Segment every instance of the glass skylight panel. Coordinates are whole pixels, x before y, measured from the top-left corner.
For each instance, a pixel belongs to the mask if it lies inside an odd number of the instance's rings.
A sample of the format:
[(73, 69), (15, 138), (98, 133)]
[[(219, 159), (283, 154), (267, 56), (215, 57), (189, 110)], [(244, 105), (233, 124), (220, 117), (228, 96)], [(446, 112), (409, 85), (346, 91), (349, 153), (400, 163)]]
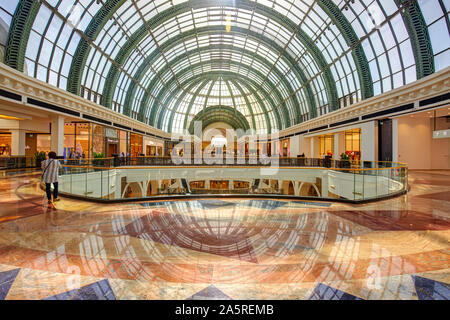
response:
[(3, 1), (0, 5), (0, 18), (4, 21), (5, 21), (8, 26), (10, 25), (12, 18), (12, 17), (19, 2), (19, 0), (10, 0), (6, 1)]
[[(247, 77), (257, 82), (259, 87), (272, 97), (278, 108), (284, 103), (289, 106), (290, 118), (295, 117), (291, 110), (300, 107), (293, 103), (292, 94), (297, 97), (302, 113), (309, 112), (304, 95), (305, 84), (301, 84), (292, 66), (283, 56), (278, 60), (280, 52), (253, 38), (231, 32), (220, 35), (216, 34), (194, 36), (176, 44), (158, 56), (138, 79), (132, 79), (146, 57), (158, 48), (152, 36), (148, 33), (122, 64), (113, 100), (122, 106), (130, 84), (136, 80), (140, 82), (136, 87), (132, 109), (137, 112), (149, 86), (153, 79), (157, 79), (150, 91), (157, 95), (170, 82), (170, 87), (165, 89), (165, 96), (186, 88), (189, 82), (181, 89), (176, 81), (172, 81), (173, 73), (188, 69), (201, 61), (222, 60), (221, 64), (207, 64), (186, 73), (178, 79), (181, 83), (192, 77), (212, 71), (227, 71), (236, 73), (237, 79)], [(361, 43), (368, 60), (376, 95), (415, 80), (416, 74), (415, 61), (408, 32), (394, 0), (358, 0), (353, 3), (341, 0), (333, 0), (351, 24), (359, 38), (370, 36)], [(81, 39), (79, 32), (84, 32), (102, 4), (92, 0), (48, 0), (41, 5), (30, 34), (29, 42), (37, 45), (27, 47), (25, 60), (29, 74), (42, 80), (65, 89), (73, 55)], [(154, 27), (152, 32), (160, 46), (180, 33), (205, 26), (225, 26), (227, 13), (232, 17), (232, 26), (251, 30), (272, 40), (296, 61), (295, 66), (303, 70), (319, 104), (326, 104), (327, 96), (323, 78), (323, 73), (316, 60), (298, 38), (270, 17), (245, 9), (227, 7), (211, 6), (189, 10)], [(353, 57), (343, 36), (315, 1), (264, 0), (257, 2), (279, 12), (296, 25), (300, 23), (303, 31), (307, 33), (316, 44), (328, 64), (337, 59), (330, 67), (340, 97), (355, 92), (360, 96), (360, 83)], [(132, 2), (128, 0), (117, 11), (101, 30), (95, 42), (103, 52), (91, 48), (82, 74), (82, 85), (98, 94), (102, 94), (106, 76), (112, 66), (106, 55), (114, 59), (133, 33), (143, 26), (144, 22)], [(436, 71), (449, 65), (450, 45), (448, 25), (448, 0), (418, 0), (419, 5), (428, 26), (435, 59)], [(146, 22), (173, 5), (186, 2), (182, 0), (171, 1), (167, 0), (145, 1), (135, 1)], [(250, 51), (268, 61), (271, 65), (263, 65), (256, 56), (241, 53), (236, 50), (218, 49), (219, 43)], [(187, 103), (193, 93), (188, 94), (181, 102), (184, 107), (177, 107), (173, 99), (168, 101), (174, 112), (187, 111)], [(0, 5), (0, 12), (13, 14), (17, 0)], [(46, 2), (54, 6), (67, 21), (63, 20), (48, 9)], [(261, 91), (260, 96), (268, 111), (273, 108)], [(258, 116), (256, 122), (258, 128), (263, 129), (266, 121)], [(186, 52), (198, 49), (209, 50), (186, 56)], [(253, 99), (251, 103), (257, 109), (260, 101)], [(230, 83), (233, 88), (233, 94), (240, 95), (239, 90)], [(229, 62), (240, 62), (248, 67), (241, 67)], [(220, 91), (229, 91), (223, 81)], [(281, 97), (276, 95), (271, 85), (277, 88)], [(393, 15), (391, 21), (384, 23), (388, 15)], [(222, 95), (223, 99), (229, 103), (231, 98)], [(209, 85), (201, 91), (206, 95)], [(168, 61), (173, 64), (169, 69), (166, 65)], [(203, 81), (198, 80), (197, 89)], [(286, 81), (291, 85), (291, 90), (286, 85)], [(172, 62), (182, 58), (178, 64)], [(192, 111), (197, 108), (194, 101)], [(268, 73), (273, 64), (275, 69)], [(254, 68), (260, 75), (248, 68)], [(217, 95), (216, 89), (211, 94)]]

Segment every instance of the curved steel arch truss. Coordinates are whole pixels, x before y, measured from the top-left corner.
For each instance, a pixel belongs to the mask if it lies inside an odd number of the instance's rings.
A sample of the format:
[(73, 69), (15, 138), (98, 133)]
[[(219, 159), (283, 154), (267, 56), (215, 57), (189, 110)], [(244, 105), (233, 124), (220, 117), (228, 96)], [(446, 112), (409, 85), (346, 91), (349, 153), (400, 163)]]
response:
[[(258, 88), (264, 96), (269, 101), (273, 111), (277, 114), (282, 109), (284, 121), (289, 125), (290, 123), (289, 111), (279, 90), (275, 86), (270, 85), (272, 92), (281, 103), (278, 108), (271, 96), (262, 88)], [(145, 94), (142, 100), (140, 108), (141, 110), (150, 109), (149, 124), (156, 126), (160, 121), (157, 117), (159, 111), (159, 118), (160, 119), (165, 111), (160, 111), (158, 107), (160, 104), (154, 102), (150, 108), (149, 105), (149, 101), (150, 97)], [(203, 62), (188, 67), (177, 73), (177, 77), (180, 78), (198, 69), (201, 73), (196, 76), (192, 76), (182, 85), (184, 86), (194, 80), (207, 76), (201, 72), (203, 66), (222, 62), (219, 60), (210, 60)], [(157, 99), (162, 100), (167, 94), (169, 98), (165, 101), (168, 102), (176, 96), (176, 91), (172, 92), (169, 90), (175, 81), (173, 77), (162, 89), (158, 94)], [(219, 71), (215, 73), (224, 76), (233, 77), (237, 79), (244, 78), (249, 85), (258, 86), (257, 82), (249, 77), (224, 70)], [(229, 61), (230, 66), (235, 66), (253, 73), (261, 79), (264, 75), (262, 73), (244, 64), (233, 61)], [(248, 107), (251, 114), (253, 112), (249, 104)], [(261, 108), (265, 109), (265, 104), (261, 104)], [(168, 110), (164, 106), (161, 110)], [(277, 119), (281, 118), (278, 114)], [(150, 82), (149, 87), (153, 85)], [(143, 114), (147, 114), (145, 110)], [(165, 103), (161, 104), (165, 106)]]
[[(223, 50), (236, 53), (236, 55), (250, 56), (269, 69), (271, 66), (269, 62), (265, 59), (256, 55), (249, 51), (237, 48), (227, 45), (219, 45), (213, 48), (206, 47), (192, 50), (187, 52), (173, 60), (171, 64), (175, 66), (179, 63), (190, 57), (191, 55), (195, 55), (203, 53), (212, 53)], [(280, 104), (282, 108), (287, 108), (286, 103), (287, 98), (292, 100), (293, 110), (295, 116), (295, 120), (299, 118), (300, 114), (304, 113), (308, 110), (301, 110), (297, 96), (293, 94), (294, 90), (289, 82), (284, 77), (280, 71), (276, 69), (272, 69), (272, 72), (277, 76), (281, 83), (286, 89), (288, 96), (283, 98)], [(150, 82), (147, 90), (151, 92), (151, 88), (155, 87), (160, 78), (164, 77), (165, 74), (169, 72), (169, 68), (165, 67), (161, 71), (159, 75), (154, 77), (152, 82)], [(130, 95), (133, 91), (129, 89), (126, 101), (127, 101), (124, 113), (129, 115), (131, 111), (131, 104), (133, 100)], [(172, 81), (168, 82), (163, 90), (170, 90), (169, 84), (173, 83), (176, 78), (180, 78), (184, 73), (176, 74)], [(278, 91), (274, 85), (268, 85), (272, 88), (270, 93), (273, 93), (279, 97), (282, 96), (275, 91)], [(259, 74), (263, 80), (264, 76), (260, 71), (254, 70)], [(230, 60), (224, 63), (235, 64), (235, 62)], [(196, 66), (192, 65), (192, 69)], [(262, 89), (261, 85), (258, 86)], [(146, 96), (145, 92), (143, 96)]]
[[(346, 0), (267, 0), (263, 1), (239, 0), (178, 0), (174, 6), (173, 0), (71, 0), (13, 0), (6, 6), (0, 4), (3, 13), (10, 15), (10, 20), (5, 20), (10, 27), (4, 61), (10, 66), (48, 83), (144, 121), (149, 110), (151, 123), (160, 127), (169, 120), (168, 130), (172, 130), (173, 123), (185, 128), (196, 106), (195, 97), (210, 94), (213, 98), (216, 85), (211, 79), (220, 79), (210, 70), (203, 71), (204, 78), (193, 73), (196, 82), (177, 77), (185, 69), (199, 62), (216, 63), (227, 64), (229, 59), (248, 67), (245, 71), (235, 63), (235, 71), (219, 67), (224, 90), (239, 93), (231, 96), (230, 104), (235, 108), (245, 104), (252, 127), (260, 120), (269, 131), (287, 127), (346, 105), (346, 101), (358, 101), (393, 89), (429, 75), (450, 65), (450, 37), (449, 8), (444, 0), (436, 0), (425, 2), (410, 0), (359, 0), (355, 2)], [(188, 111), (181, 125), (176, 105), (184, 105), (189, 97)], [(203, 47), (222, 47), (216, 51), (211, 50), (211, 57), (205, 59)], [(265, 114), (263, 122), (258, 112), (253, 115), (252, 106)]]
[[(189, 80), (193, 82), (188, 87), (189, 90), (201, 83), (192, 96), (186, 111), (183, 123), (183, 129), (187, 129), (188, 119), (190, 112), (195, 101), (204, 87), (209, 84), (211, 86), (220, 79), (225, 82), (232, 101), (233, 108), (238, 112), (237, 109), (236, 99), (229, 83), (232, 82), (244, 99), (246, 94), (243, 93), (242, 86), (246, 88), (249, 93), (256, 99), (263, 110), (268, 133), (271, 133), (272, 129), (272, 124), (267, 111), (266, 103), (261, 96), (261, 93), (271, 106), (275, 106), (270, 96), (264, 91), (257, 93), (254, 87), (258, 87), (258, 84), (252, 79), (229, 72), (216, 72), (212, 71), (205, 74), (201, 74)], [(167, 116), (167, 112), (170, 112), (167, 132), (172, 132), (172, 131), (176, 110), (170, 110), (164, 109), (160, 114), (158, 118), (158, 127), (162, 127), (162, 120)], [(282, 129), (282, 123), (279, 112), (278, 110), (272, 110), (275, 115), (276, 124), (278, 129)], [(178, 98), (175, 103), (177, 107), (187, 94), (185, 90)], [(253, 128), (255, 127), (255, 118), (253, 115), (253, 110), (249, 107), (249, 111), (251, 115)], [(206, 99), (202, 110), (206, 109), (208, 99)], [(250, 106), (247, 99), (246, 101), (246, 107)]]
[(241, 129), (247, 132), (250, 128), (249, 124), (244, 115), (232, 108), (225, 106), (217, 105), (219, 106), (212, 106), (205, 109), (194, 117), (189, 126), (189, 130), (188, 131), (192, 134), (194, 134), (194, 128), (195, 122), (202, 122), (202, 132), (209, 124), (220, 122), (224, 122), (228, 124), (236, 130)]
[[(267, 17), (274, 20), (287, 30), (295, 35), (312, 57), (322, 71), (325, 84), (327, 90), (328, 102), (331, 110), (336, 110), (338, 107), (338, 98), (336, 86), (333, 76), (322, 53), (317, 47), (314, 42), (304, 31), (300, 29), (291, 21), (276, 11), (270, 8), (254, 2), (245, 0), (235, 1), (224, 0), (220, 5), (252, 10)], [(176, 5), (153, 17), (135, 32), (120, 49), (116, 57), (115, 61), (117, 65), (123, 65), (132, 52), (145, 37), (148, 36), (148, 28), (153, 28), (178, 15), (187, 12), (194, 8), (215, 7), (219, 6), (216, 1), (206, 0), (196, 0)], [(114, 65), (112, 65), (108, 74), (103, 95), (104, 99), (102, 104), (106, 107), (111, 107), (113, 91), (119, 78), (119, 69)]]
[[(134, 78), (140, 83), (142, 79), (156, 59), (161, 55), (161, 51), (165, 51), (184, 41), (203, 35), (239, 35), (247, 37), (251, 39), (256, 39), (271, 48), (276, 52), (281, 52), (283, 48), (279, 46), (276, 42), (269, 38), (259, 34), (253, 31), (238, 27), (233, 28), (231, 32), (227, 33), (222, 26), (209, 26), (187, 31), (170, 39), (149, 55), (136, 72)], [(314, 93), (306, 75), (302, 69), (288, 53), (284, 52), (282, 56), (283, 60), (290, 66), (298, 78), (300, 83), (303, 87), (304, 92), (311, 117), (314, 117), (316, 113), (316, 103), (314, 99)], [(132, 103), (138, 87), (135, 83), (131, 83), (124, 104), (127, 107)], [(298, 116), (297, 114), (296, 123), (300, 122), (299, 114)], [(183, 53), (183, 56), (189, 55), (189, 53)], [(218, 46), (213, 49), (219, 49), (219, 46)], [(258, 55), (252, 53), (255, 57)], [(129, 111), (126, 108), (125, 112)]]

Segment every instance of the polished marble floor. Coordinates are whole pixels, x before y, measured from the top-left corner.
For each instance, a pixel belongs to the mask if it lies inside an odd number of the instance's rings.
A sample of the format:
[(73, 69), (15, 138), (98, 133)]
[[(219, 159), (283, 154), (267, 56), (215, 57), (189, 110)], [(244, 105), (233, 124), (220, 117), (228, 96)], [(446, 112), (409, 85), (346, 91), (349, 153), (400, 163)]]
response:
[(359, 205), (303, 201), (217, 199), (165, 202), (148, 202), (104, 205), (64, 198), (53, 207), (47, 205), (43, 192), (38, 187), (39, 173), (20, 173), (0, 178), (0, 299), (274, 299), (408, 299), (450, 299), (450, 172), (411, 172), (408, 179), (412, 189), (407, 195), (381, 202)]

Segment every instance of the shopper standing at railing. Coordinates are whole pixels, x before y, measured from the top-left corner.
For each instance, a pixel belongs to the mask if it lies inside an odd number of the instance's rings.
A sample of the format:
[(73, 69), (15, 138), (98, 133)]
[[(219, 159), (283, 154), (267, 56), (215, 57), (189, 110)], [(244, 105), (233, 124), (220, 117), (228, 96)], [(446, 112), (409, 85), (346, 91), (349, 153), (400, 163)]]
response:
[(54, 188), (53, 193), (53, 202), (59, 201), (58, 194), (58, 173), (61, 166), (60, 162), (56, 159), (57, 157), (55, 152), (51, 151), (48, 155), (48, 159), (42, 162), (41, 167), (43, 171), (41, 180), (46, 184), (46, 194), (50, 205), (52, 202), (51, 185), (52, 183)]

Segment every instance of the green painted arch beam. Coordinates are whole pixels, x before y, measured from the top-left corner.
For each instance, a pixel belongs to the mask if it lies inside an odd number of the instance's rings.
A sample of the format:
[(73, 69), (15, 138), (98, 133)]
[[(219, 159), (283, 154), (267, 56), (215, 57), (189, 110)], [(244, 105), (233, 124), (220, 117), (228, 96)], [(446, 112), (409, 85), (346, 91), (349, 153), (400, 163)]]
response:
[[(142, 80), (143, 76), (147, 73), (150, 67), (156, 60), (160, 56), (161, 52), (165, 52), (181, 42), (194, 38), (198, 35), (219, 35), (234, 34), (245, 36), (257, 42), (261, 42), (272, 49), (277, 52), (283, 51), (282, 47), (278, 45), (275, 41), (261, 34), (259, 34), (253, 31), (238, 27), (234, 27), (230, 33), (227, 33), (222, 26), (208, 26), (184, 32), (172, 38), (161, 45), (159, 50), (154, 50), (144, 61), (140, 66), (134, 75), (134, 77), (138, 83)], [(282, 58), (292, 69), (292, 70), (299, 80), (300, 84), (304, 86), (304, 91), (308, 107), (313, 114), (316, 109), (316, 104), (313, 91), (311, 85), (307, 81), (308, 79), (304, 72), (295, 61), (296, 60), (285, 51)], [(136, 93), (137, 87), (136, 83), (131, 82), (127, 94), (124, 105), (129, 105), (133, 100)], [(298, 122), (302, 121), (301, 120), (300, 116), (297, 121)]]
[[(200, 78), (198, 81), (194, 81), (194, 85), (186, 90), (180, 97), (183, 96), (183, 98), (186, 96), (187, 92), (197, 85), (200, 81), (201, 83), (198, 87), (194, 93), (194, 95), (191, 99), (188, 106), (187, 110), (191, 109), (193, 104), (195, 101), (195, 97), (199, 95), (200, 93), (204, 88), (211, 80), (209, 79)], [(169, 122), (168, 132), (172, 132), (174, 117), (176, 113), (172, 111), (171, 114)], [(179, 105), (182, 99), (178, 99), (175, 104), (175, 105)], [(185, 121), (186, 121), (189, 113), (186, 111), (185, 117)]]
[(4, 63), (13, 68), (22, 72), (24, 71), (25, 55), (32, 26), (40, 8), (40, 2), (33, 0), (20, 0), (17, 6), (14, 14), (12, 18), (4, 58)]
[[(235, 99), (233, 95), (231, 96), (234, 109), (237, 110), (237, 107)], [(228, 92), (232, 92), (231, 85), (230, 87), (229, 81), (225, 81), (227, 88), (230, 91)]]
[[(243, 97), (250, 112), (252, 121), (252, 125), (256, 130), (256, 125), (255, 116), (249, 100), (245, 92), (236, 80), (230, 80), (231, 83), (236, 87)], [(268, 120), (268, 116), (269, 115), (265, 114), (266, 118), (266, 120), (269, 124), (268, 130), (269, 129), (270, 131), (270, 120)], [(238, 110), (232, 110), (235, 112)]]
[[(18, 70), (23, 70), (27, 41), (29, 34), (40, 4), (38, 1), (30, 0), (20, 0), (12, 20), (4, 61), (8, 65)], [(434, 72), (434, 60), (432, 52), (432, 48), (427, 27), (425, 23), (419, 6), (413, 2), (406, 9), (402, 14), (404, 20), (413, 46), (413, 50), (416, 61), (417, 77), (421, 78)], [(95, 17), (96, 23), (92, 22), (92, 27), (88, 27), (85, 33), (96, 35), (106, 23), (111, 15), (123, 4), (124, 0), (107, 0), (102, 8)], [(71, 84), (68, 90), (72, 92), (79, 92), (79, 85), (73, 86), (73, 83), (78, 83), (83, 71), (85, 62), (90, 50), (84, 43), (80, 42), (79, 47), (84, 45), (85, 49), (81, 49), (77, 48), (75, 57), (77, 62), (71, 67), (69, 80)], [(398, 5), (408, 0), (395, 0)], [(95, 40), (95, 36), (91, 39)]]
[[(175, 102), (174, 106), (178, 106), (181, 102), (192, 89), (200, 83), (202, 84), (196, 90), (196, 94), (198, 94), (206, 85), (209, 81), (208, 79), (198, 79), (198, 80), (191, 83), (186, 89), (186, 90), (181, 93)], [(176, 113), (172, 112), (170, 116), (169, 122), (169, 128), (170, 128), (173, 121), (173, 119)], [(168, 132), (172, 132), (169, 129)]]
[[(202, 88), (210, 81), (209, 79), (199, 78), (195, 79), (192, 79), (196, 81), (186, 81), (182, 84), (185, 86), (188, 86), (186, 90), (182, 92), (182, 93), (177, 100), (177, 101), (181, 101), (188, 93), (193, 88), (200, 82), (203, 82), (203, 85), (199, 86)], [(170, 105), (170, 104), (173, 99), (180, 91), (181, 90), (175, 90), (165, 97), (164, 100), (163, 104), (167, 106)], [(165, 112), (162, 112), (166, 110), (167, 109), (163, 109), (160, 113), (158, 118), (158, 122), (154, 121), (152, 125), (156, 127), (162, 127), (162, 123), (164, 119)], [(169, 125), (173, 120), (174, 115), (175, 117), (176, 112), (171, 112), (170, 116)], [(195, 92), (200, 92), (201, 90), (202, 89), (198, 90)], [(172, 132), (169, 129), (168, 132)], [(176, 103), (175, 106), (177, 105)]]
[[(69, 73), (67, 84), (67, 91), (80, 96), (81, 81), (83, 70), (90, 52), (91, 47), (87, 40), (82, 36), (74, 54)], [(125, 0), (107, 0), (92, 19), (84, 32), (87, 37), (92, 40), (95, 41), (98, 35), (103, 28), (116, 11), (127, 1)]]
[[(185, 60), (185, 58), (194, 55), (201, 53), (208, 52), (212, 50), (228, 50), (231, 52), (235, 52), (239, 54), (244, 54), (250, 57), (252, 57), (260, 63), (270, 69), (271, 63), (263, 58), (257, 55), (253, 55), (252, 51), (244, 50), (228, 45), (218, 45), (213, 48), (205, 47), (198, 49), (191, 50), (171, 61), (171, 65), (175, 65), (180, 62)], [(293, 93), (294, 90), (289, 82), (285, 79), (283, 74), (277, 69), (273, 69), (273, 71), (281, 81), (285, 88), (288, 93)], [(163, 77), (164, 74), (171, 70), (166, 65), (161, 71), (160, 69), (159, 75), (154, 77), (148, 86), (148, 92), (160, 81), (158, 79)], [(300, 105), (298, 100), (296, 96), (292, 96), (294, 107), (294, 111), (296, 115), (301, 114)], [(128, 99), (126, 103), (124, 112), (127, 116), (130, 112), (130, 108), (132, 99)], [(273, 91), (276, 86), (271, 86)], [(287, 107), (284, 103), (282, 107)], [(177, 74), (176, 76), (178, 79), (179, 77)], [(280, 100), (283, 101), (284, 99)]]
[[(187, 68), (181, 71), (177, 74), (177, 77), (180, 78), (187, 73), (195, 68), (202, 67), (203, 65), (211, 63), (211, 60), (205, 61), (192, 66)], [(159, 108), (155, 108), (159, 103), (154, 102), (152, 107), (150, 117), (149, 117), (151, 125), (155, 125), (155, 117)], [(264, 76), (256, 70), (252, 69), (248, 66), (241, 63), (235, 62), (234, 61), (230, 63), (242, 68), (250, 70), (261, 78)], [(271, 88), (278, 100), (284, 103), (281, 94), (276, 87), (272, 84)], [(147, 109), (148, 105), (149, 96), (146, 94), (141, 102), (141, 110)], [(158, 95), (159, 100), (161, 96), (160, 94), (167, 90), (174, 81), (173, 77), (169, 82), (166, 87), (164, 87)], [(148, 87), (150, 89), (152, 85), (151, 82)], [(287, 110), (282, 109), (286, 115)], [(146, 110), (142, 114), (147, 114)], [(285, 105), (284, 108), (288, 108)], [(267, 84), (271, 84), (270, 82)], [(279, 109), (274, 109), (277, 110)]]
[[(236, 78), (243, 79), (242, 83), (247, 86), (251, 88), (251, 86), (258, 87), (258, 84), (252, 79), (245, 76), (235, 74), (231, 72), (217, 71), (211, 71), (204, 74), (201, 74), (196, 77), (205, 77), (211, 80), (215, 80), (216, 78), (221, 77), (225, 80), (227, 85), (230, 92), (232, 91), (229, 84), (230, 79)], [(282, 123), (279, 112), (275, 109), (276, 105), (272, 98), (265, 90), (261, 90), (262, 93), (269, 102), (274, 112), (278, 127), (278, 128), (282, 128)], [(192, 104), (190, 104), (186, 110), (186, 114), (189, 115), (192, 108)], [(187, 128), (187, 123), (188, 119), (186, 116), (183, 128)], [(235, 101), (234, 96), (232, 95), (233, 105), (236, 110), (236, 105)], [(289, 120), (289, 117), (286, 119)]]
[(210, 124), (217, 122), (224, 122), (229, 124), (235, 129), (242, 129), (247, 132), (250, 128), (250, 126), (244, 115), (238, 111), (232, 108), (227, 106), (212, 106), (207, 108), (203, 111), (198, 113), (192, 120), (189, 126), (189, 131), (192, 135), (194, 132), (194, 126), (196, 121), (202, 121), (202, 131)]
[[(250, 86), (246, 86), (247, 90), (254, 95), (258, 103), (261, 107), (262, 108), (265, 115), (266, 125), (268, 134), (272, 133), (272, 128), (269, 115), (267, 111), (267, 107), (266, 107), (264, 102), (256, 91)], [(235, 80), (231, 79), (230, 78), (230, 82), (232, 82)], [(242, 84), (245, 85), (245, 83)]]
[[(170, 112), (172, 117), (176, 111), (165, 108), (159, 112), (158, 121), (152, 124), (158, 128), (162, 128), (163, 119), (167, 118), (165, 113)], [(205, 74), (200, 74), (188, 80), (182, 85), (186, 85), (192, 81), (197, 82), (200, 80), (205, 79)], [(165, 99), (164, 105), (168, 105), (172, 98), (178, 93), (175, 91), (171, 93)], [(246, 104), (246, 105), (251, 115), (253, 124), (256, 125), (253, 112), (250, 105), (246, 99)], [(210, 73), (207, 78), (213, 81), (212, 86), (215, 80), (216, 82), (221, 75), (221, 74), (217, 73), (213, 77)], [(264, 114), (265, 118), (269, 121), (269, 125), (268, 129), (270, 130), (271, 126), (269, 116), (266, 109), (264, 104), (262, 107), (265, 111)], [(185, 124), (190, 112), (192, 105), (192, 103), (186, 112)], [(170, 126), (168, 132), (172, 132), (172, 128)], [(204, 110), (206, 107), (206, 100), (205, 102)], [(158, 114), (157, 112), (154, 114)], [(195, 97), (192, 98), (195, 99)]]
[(372, 97), (374, 93), (373, 83), (370, 70), (369, 64), (363, 48), (355, 31), (345, 16), (334, 2), (330, 0), (318, 0), (318, 4), (324, 12), (326, 12), (343, 36), (344, 39), (349, 47), (353, 47), (352, 54), (359, 78), (362, 99), (366, 99)]
[[(220, 62), (222, 60), (210, 60), (201, 62), (187, 68), (176, 74), (177, 78), (181, 78), (184, 75), (193, 70), (204, 65), (216, 62)], [(263, 79), (264, 75), (257, 70), (253, 69), (247, 65), (234, 61), (230, 61), (230, 65), (238, 66), (242, 68), (251, 70), (255, 74), (260, 78)], [(156, 119), (155, 117), (158, 113), (158, 104), (155, 100), (151, 108), (150, 121), (154, 120), (153, 123), (149, 123), (154, 126), (157, 125)], [(173, 77), (167, 84), (167, 86), (162, 89), (159, 93), (157, 98), (160, 100), (164, 95), (164, 92), (170, 88), (170, 85), (175, 81)], [(279, 100), (282, 101), (285, 114), (288, 114), (287, 107), (284, 102), (282, 97), (277, 88), (273, 88), (274, 92)], [(142, 101), (141, 107), (148, 108), (148, 101), (149, 97), (147, 94)], [(279, 109), (274, 107), (274, 108), (275, 112)], [(149, 84), (149, 88), (152, 86)]]
[[(198, 49), (191, 50), (180, 56), (171, 61), (171, 65), (175, 65), (180, 62), (185, 60), (188, 56), (209, 52), (212, 50), (227, 50), (230, 52), (234, 52), (255, 58), (255, 60), (270, 69), (270, 62), (263, 58), (259, 56), (255, 55), (250, 51), (239, 48), (234, 47), (230, 45), (216, 45), (213, 49), (209, 47), (205, 47)], [(297, 119), (299, 116), (301, 114), (300, 105), (296, 95), (292, 95), (294, 90), (289, 82), (284, 76), (278, 69), (271, 69), (281, 81), (285, 88), (287, 92), (291, 94), (291, 98), (293, 99), (294, 107), (294, 113)], [(157, 84), (158, 79), (163, 77), (163, 75), (170, 71), (167, 65), (159, 72), (159, 75), (154, 77), (154, 81), (149, 84), (149, 90)], [(131, 100), (125, 107), (124, 114), (129, 115), (131, 111)], [(180, 78), (177, 74), (175, 78)], [(286, 108), (286, 103), (282, 106)], [(259, 70), (258, 73), (263, 74), (259, 72)], [(168, 83), (166, 86), (168, 87)]]
[[(330, 110), (336, 110), (339, 106), (337, 90), (333, 75), (327, 66), (326, 60), (322, 53), (311, 38), (304, 31), (300, 29), (296, 35), (298, 39), (304, 46), (318, 65), (319, 69), (323, 70), (323, 74)], [(223, 0), (220, 6), (228, 6), (255, 11), (275, 21), (291, 32), (297, 31), (297, 25), (289, 19), (284, 16), (273, 9), (252, 1), (244, 0)], [(218, 6), (217, 2), (212, 0), (192, 0), (181, 4), (176, 5), (151, 18), (147, 24), (152, 29), (159, 25), (176, 16), (183, 13), (188, 12), (193, 9)], [(127, 41), (121, 48), (114, 61), (119, 65), (123, 65), (126, 60), (134, 49), (148, 34), (147, 27), (143, 24)], [(112, 64), (105, 82), (105, 88), (103, 92), (103, 105), (111, 109), (112, 101), (112, 92), (119, 76), (119, 70)], [(316, 116), (316, 109), (315, 113), (311, 115), (311, 119)]]
[(416, 2), (408, 3), (411, 1), (401, 0), (394, 0), (399, 6), (405, 3), (408, 5), (402, 13), (402, 15), (412, 46), (416, 64), (416, 69), (417, 79), (420, 79), (429, 75), (435, 72), (434, 56), (430, 38), (428, 28), (418, 3)]
[[(197, 84), (203, 80), (204, 81), (198, 88), (194, 94), (191, 99), (185, 115), (184, 124), (183, 128), (186, 129), (187, 125), (188, 117), (196, 98), (203, 88), (211, 81), (217, 81), (222, 75), (218, 75), (215, 77), (208, 76), (208, 79), (204, 80), (204, 77), (200, 77), (200, 80), (195, 81), (194, 83)], [(175, 114), (174, 110), (171, 110), (171, 112), (169, 121), (168, 132), (173, 132), (173, 122)], [(242, 84), (246, 84), (247, 90), (255, 92), (252, 87), (248, 85), (247, 80)], [(254, 94), (260, 104), (263, 105), (262, 99), (258, 95)], [(228, 81), (225, 77), (221, 77), (227, 82), (227, 86), (229, 86)], [(269, 120), (268, 127), (270, 131), (271, 125)], [(236, 109), (235, 103), (233, 102), (234, 109)], [(175, 105), (181, 100), (178, 99)], [(231, 97), (234, 102), (233, 94)], [(267, 109), (264, 104), (265, 109), (267, 113)], [(228, 90), (231, 92), (231, 89)], [(185, 96), (185, 92), (183, 95)]]

